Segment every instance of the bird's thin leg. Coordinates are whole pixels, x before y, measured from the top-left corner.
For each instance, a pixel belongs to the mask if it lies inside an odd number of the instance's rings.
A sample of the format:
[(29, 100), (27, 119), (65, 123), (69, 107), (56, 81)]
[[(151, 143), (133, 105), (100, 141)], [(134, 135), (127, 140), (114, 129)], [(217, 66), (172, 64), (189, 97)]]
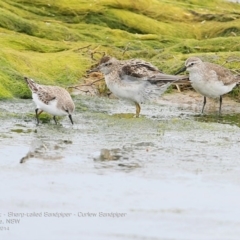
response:
[(71, 114), (68, 115), (70, 120), (72, 124), (74, 124), (72, 118)]
[(53, 116), (53, 118), (55, 122), (56, 126), (57, 124), (56, 116)]
[(220, 96), (220, 100), (219, 103), (220, 101), (219, 110), (219, 115), (221, 115), (221, 111), (222, 101), (222, 96)]
[(141, 109), (140, 105), (136, 102), (135, 101), (136, 109), (136, 118), (140, 117), (139, 116), (139, 112), (140, 114)]
[(41, 109), (39, 113), (38, 110), (40, 109), (36, 108), (35, 110), (37, 122), (37, 124), (38, 126), (40, 122), (39, 121), (39, 115), (44, 111), (42, 110)]
[(202, 110), (202, 114), (203, 114), (205, 105), (206, 105), (206, 97), (204, 95), (204, 98)]

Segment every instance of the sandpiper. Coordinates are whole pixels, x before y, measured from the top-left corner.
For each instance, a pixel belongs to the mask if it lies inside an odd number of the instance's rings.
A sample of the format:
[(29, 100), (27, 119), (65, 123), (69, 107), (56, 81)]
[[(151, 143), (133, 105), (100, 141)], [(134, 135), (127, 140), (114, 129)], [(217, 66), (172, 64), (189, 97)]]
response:
[(39, 115), (44, 111), (52, 115), (55, 122), (57, 124), (56, 116), (61, 116), (68, 115), (69, 119), (73, 125), (72, 115), (73, 111), (74, 111), (75, 107), (74, 103), (69, 93), (64, 88), (56, 86), (52, 86), (42, 85), (35, 83), (32, 79), (25, 77), (24, 77), (32, 93), (32, 98), (36, 105), (35, 114), (36, 112), (37, 126), (39, 123)]
[(175, 81), (188, 78), (186, 76), (182, 76), (168, 75), (163, 73), (156, 67), (150, 63), (143, 60), (136, 59), (124, 60), (117, 60), (116, 58), (108, 56), (104, 56), (100, 61), (99, 65), (95, 68), (90, 71), (91, 72), (100, 71), (104, 74), (106, 85), (115, 96), (121, 99), (124, 99), (135, 103), (136, 107), (136, 117), (140, 117), (139, 116), (141, 109), (140, 104), (146, 101), (157, 97), (164, 93), (171, 84)]
[(191, 57), (186, 60), (185, 66), (175, 74), (178, 74), (186, 70), (189, 72), (189, 79), (193, 88), (202, 95), (204, 96), (202, 111), (202, 115), (206, 104), (206, 97), (213, 98), (218, 98), (218, 96), (220, 100), (219, 109), (219, 114), (221, 114), (222, 99), (222, 95), (226, 94), (232, 90), (240, 80), (240, 75), (234, 75), (230, 70), (219, 65), (207, 62), (203, 62), (200, 58), (196, 57)]

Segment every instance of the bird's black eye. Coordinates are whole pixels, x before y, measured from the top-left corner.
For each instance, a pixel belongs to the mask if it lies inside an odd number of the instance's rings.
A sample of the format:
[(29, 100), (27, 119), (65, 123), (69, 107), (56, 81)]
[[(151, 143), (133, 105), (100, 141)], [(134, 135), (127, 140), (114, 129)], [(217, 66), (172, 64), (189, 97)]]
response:
[(106, 66), (108, 66), (112, 65), (112, 63), (107, 63)]
[(188, 66), (193, 66), (195, 64), (193, 63), (192, 63)]

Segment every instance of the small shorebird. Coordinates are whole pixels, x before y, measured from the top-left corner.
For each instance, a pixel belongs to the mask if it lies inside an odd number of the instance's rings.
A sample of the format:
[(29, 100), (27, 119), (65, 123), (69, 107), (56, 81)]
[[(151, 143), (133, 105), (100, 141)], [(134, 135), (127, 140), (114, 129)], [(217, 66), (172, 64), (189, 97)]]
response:
[(222, 95), (226, 94), (232, 90), (240, 80), (240, 76), (232, 74), (230, 70), (219, 65), (207, 62), (203, 62), (200, 58), (196, 57), (191, 57), (186, 60), (185, 66), (175, 74), (178, 74), (187, 70), (189, 73), (189, 79), (193, 88), (199, 93), (204, 96), (202, 111), (202, 115), (206, 104), (206, 97), (213, 98), (218, 98), (218, 96), (220, 100), (219, 109), (219, 114), (221, 114), (222, 99)]
[(142, 60), (137, 59), (125, 60), (118, 60), (115, 58), (108, 56), (104, 56), (100, 61), (99, 65), (95, 68), (88, 72), (93, 72), (100, 71), (104, 74), (105, 78), (106, 85), (115, 96), (119, 98), (127, 100), (136, 104), (136, 117), (138, 117), (141, 110), (140, 103), (150, 100), (159, 96), (164, 93), (171, 84), (176, 81), (188, 78), (189, 77), (183, 76), (168, 75), (163, 73), (156, 67), (150, 63)]
[(37, 126), (39, 123), (39, 115), (44, 111), (48, 113), (53, 115), (53, 118), (56, 124), (57, 124), (56, 116), (61, 116), (68, 115), (69, 119), (73, 125), (72, 115), (73, 111), (74, 111), (75, 107), (74, 103), (69, 93), (64, 88), (56, 86), (52, 86), (42, 85), (35, 83), (32, 79), (25, 77), (24, 78), (28, 85), (32, 93), (32, 98), (36, 105), (35, 114), (36, 112)]

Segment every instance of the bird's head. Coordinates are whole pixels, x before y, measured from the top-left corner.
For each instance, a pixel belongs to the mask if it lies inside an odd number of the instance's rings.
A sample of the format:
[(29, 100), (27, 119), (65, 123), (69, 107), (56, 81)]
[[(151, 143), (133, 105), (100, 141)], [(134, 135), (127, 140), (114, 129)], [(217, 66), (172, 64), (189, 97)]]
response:
[(94, 72), (99, 72), (99, 71), (103, 73), (104, 74), (109, 74), (112, 70), (113, 72), (114, 66), (117, 62), (118, 60), (112, 57), (108, 56), (103, 56), (105, 57), (102, 57), (98, 65), (98, 66), (88, 72), (91, 72), (89, 73)]

